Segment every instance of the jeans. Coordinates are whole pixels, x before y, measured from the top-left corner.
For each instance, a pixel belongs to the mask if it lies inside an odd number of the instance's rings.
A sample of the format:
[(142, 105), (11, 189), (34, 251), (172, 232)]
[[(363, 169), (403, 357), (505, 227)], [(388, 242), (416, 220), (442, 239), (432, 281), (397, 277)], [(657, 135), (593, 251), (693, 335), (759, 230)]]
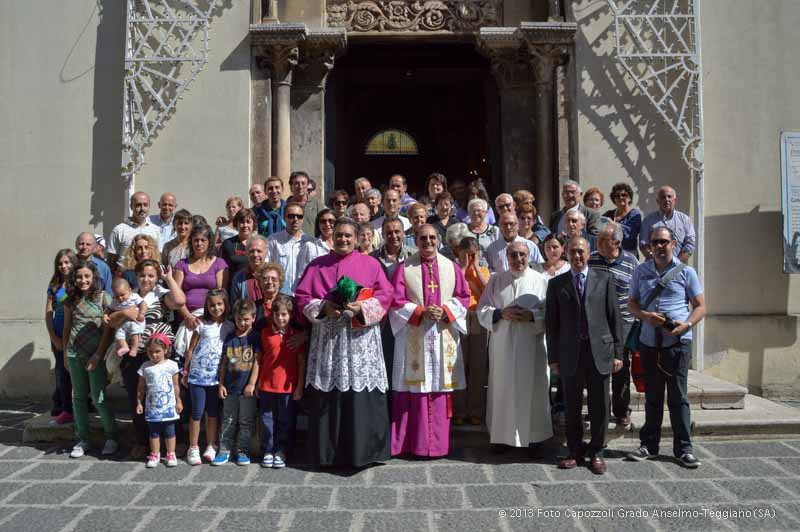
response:
[(292, 398), (292, 394), (276, 393), (260, 391), (259, 406), (264, 433), (263, 448), (264, 453), (286, 452), (292, 440), (296, 417), (296, 403)]
[(688, 371), (691, 359), (691, 341), (672, 346), (659, 348), (641, 345), (640, 350), (645, 382), (645, 423), (640, 430), (640, 440), (642, 445), (646, 447), (651, 454), (657, 454), (660, 442), (664, 403), (664, 392), (666, 388), (670, 421), (674, 436), (673, 445), (673, 452), (676, 457), (693, 452), (691, 440), (690, 409), (688, 398)]
[(137, 372), (146, 360), (145, 356), (138, 353), (136, 357), (124, 356), (120, 364), (120, 368), (123, 384), (126, 391), (134, 429), (134, 437), (138, 445), (146, 445), (148, 440), (148, 427), (143, 414), (136, 414), (138, 384), (140, 377)]
[(256, 411), (257, 399), (253, 396), (238, 395), (230, 393), (223, 401), (220, 444), (220, 451), (231, 451), (236, 436), (236, 451), (247, 454), (250, 446), (250, 442)]
[(50, 345), (55, 358), (55, 366), (54, 370), (55, 376), (55, 389), (52, 395), (52, 399), (54, 404), (55, 409), (72, 413), (73, 409), (72, 404), (72, 386), (69, 373), (64, 363), (64, 352), (55, 350), (54, 346)]
[(105, 363), (101, 360), (94, 371), (86, 371), (87, 357), (83, 356), (74, 356), (67, 359), (70, 374), (73, 388), (73, 411), (77, 436), (82, 441), (89, 442), (89, 434), (88, 396), (91, 392), (92, 399), (101, 418), (105, 439), (117, 440), (118, 432), (113, 413), (105, 397), (106, 375)]
[(200, 421), (204, 413), (214, 418), (219, 416), (219, 389), (218, 385), (207, 386), (197, 385), (189, 383), (189, 392), (191, 400), (191, 419), (195, 421)]

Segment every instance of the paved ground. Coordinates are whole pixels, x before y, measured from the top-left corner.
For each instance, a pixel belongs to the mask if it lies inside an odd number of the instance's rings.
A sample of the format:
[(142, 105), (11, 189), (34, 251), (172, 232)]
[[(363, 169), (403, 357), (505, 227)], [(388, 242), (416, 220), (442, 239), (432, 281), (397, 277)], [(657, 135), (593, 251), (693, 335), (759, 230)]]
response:
[[(610, 445), (608, 475), (594, 476), (586, 469), (558, 471), (553, 457), (532, 463), (522, 451), (493, 456), (483, 446), (458, 449), (447, 460), (397, 460), (361, 471), (315, 471), (293, 467), (279, 471), (231, 465), (214, 468), (208, 466), (146, 469), (141, 462), (129, 462), (122, 456), (103, 461), (95, 455), (71, 461), (62, 446), (43, 448), (8, 443), (0, 444), (0, 531), (26, 532), (87, 531), (294, 531), (428, 531), (607, 530), (611, 531), (690, 530), (800, 530), (800, 439), (734, 441), (701, 441), (696, 450), (704, 465), (697, 471), (686, 470), (667, 459), (638, 464), (625, 462), (619, 457), (634, 444), (629, 441)], [(9, 408), (0, 424), (13, 431)]]

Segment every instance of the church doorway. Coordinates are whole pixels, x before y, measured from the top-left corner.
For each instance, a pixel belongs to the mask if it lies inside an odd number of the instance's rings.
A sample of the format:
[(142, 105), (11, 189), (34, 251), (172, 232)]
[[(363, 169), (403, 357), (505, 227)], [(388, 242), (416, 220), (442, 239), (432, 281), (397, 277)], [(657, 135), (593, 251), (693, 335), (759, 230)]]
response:
[(400, 173), (406, 176), (411, 195), (423, 194), (427, 175), (433, 172), (444, 173), (449, 183), (458, 178), (466, 182), (481, 176), (492, 193), (500, 174), (497, 89), (487, 61), (477, 53), (472, 43), (387, 43), (383, 42), (355, 43), (351, 41), (345, 55), (337, 59), (326, 86), (326, 173), (333, 188), (343, 188), (352, 194), (354, 179), (367, 176), (375, 187), (385, 187), (391, 174)]

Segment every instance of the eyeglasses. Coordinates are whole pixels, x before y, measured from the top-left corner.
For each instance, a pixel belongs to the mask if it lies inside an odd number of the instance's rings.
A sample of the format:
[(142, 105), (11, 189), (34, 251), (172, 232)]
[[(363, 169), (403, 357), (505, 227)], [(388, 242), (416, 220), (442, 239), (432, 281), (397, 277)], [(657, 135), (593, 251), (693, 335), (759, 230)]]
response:
[(664, 239), (654, 239), (650, 241), (651, 246), (657, 246), (655, 247), (663, 246), (667, 246), (671, 241), (672, 240)]
[(417, 238), (422, 241), (426, 241), (430, 240), (431, 241), (435, 241), (437, 238), (437, 236), (433, 235), (422, 235)]
[(629, 194), (626, 192), (618, 192), (611, 197), (616, 198), (625, 198), (629, 197)]
[(338, 201), (334, 201), (334, 205), (347, 205), (347, 201), (345, 200), (336, 200)]
[(302, 214), (293, 214), (289, 213), (291, 214), (286, 214), (286, 217), (289, 219), (303, 219), (304, 215)]
[(328, 224), (332, 225), (335, 224), (335, 219), (333, 218), (322, 218), (324, 219), (320, 219), (320, 224)]
[(501, 204), (497, 205), (497, 208), (500, 209), (509, 209), (511, 208), (513, 204), (511, 203), (504, 203), (506, 204)]
[(528, 256), (528, 253), (519, 251), (517, 252), (510, 252), (509, 251), (508, 256), (512, 258), (523, 258)]

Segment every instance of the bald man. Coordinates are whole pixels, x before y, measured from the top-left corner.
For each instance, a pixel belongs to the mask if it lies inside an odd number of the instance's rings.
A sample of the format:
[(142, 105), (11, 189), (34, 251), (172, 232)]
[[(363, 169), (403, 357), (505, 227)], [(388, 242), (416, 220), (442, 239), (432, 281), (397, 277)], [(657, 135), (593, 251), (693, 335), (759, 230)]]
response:
[(658, 210), (647, 215), (642, 221), (639, 236), (639, 246), (646, 260), (651, 259), (652, 255), (648, 239), (652, 230), (657, 227), (665, 227), (671, 230), (675, 238), (676, 244), (673, 249), (674, 255), (684, 263), (688, 262), (696, 247), (696, 234), (691, 218), (686, 214), (675, 209), (677, 198), (675, 190), (669, 186), (664, 186), (658, 189), (657, 196)]
[(161, 195), (158, 205), (159, 209), (159, 213), (149, 217), (149, 221), (160, 228), (159, 250), (163, 250), (163, 245), (172, 240), (177, 236), (173, 224), (173, 217), (177, 207), (177, 201), (175, 195), (169, 192), (167, 192)]
[(127, 220), (114, 227), (108, 240), (107, 252), (112, 268), (118, 267), (134, 237), (140, 234), (144, 234), (153, 238), (157, 245), (161, 246), (160, 238), (161, 234), (161, 229), (149, 220), (150, 198), (145, 192), (140, 191), (133, 194), (130, 201), (131, 214)]
[(86, 232), (82, 232), (77, 236), (75, 244), (76, 254), (81, 261), (87, 261), (91, 260), (96, 266), (101, 282), (102, 287), (105, 292), (111, 294), (112, 273), (106, 262), (96, 256), (95, 251), (97, 244), (96, 239), (92, 233)]

